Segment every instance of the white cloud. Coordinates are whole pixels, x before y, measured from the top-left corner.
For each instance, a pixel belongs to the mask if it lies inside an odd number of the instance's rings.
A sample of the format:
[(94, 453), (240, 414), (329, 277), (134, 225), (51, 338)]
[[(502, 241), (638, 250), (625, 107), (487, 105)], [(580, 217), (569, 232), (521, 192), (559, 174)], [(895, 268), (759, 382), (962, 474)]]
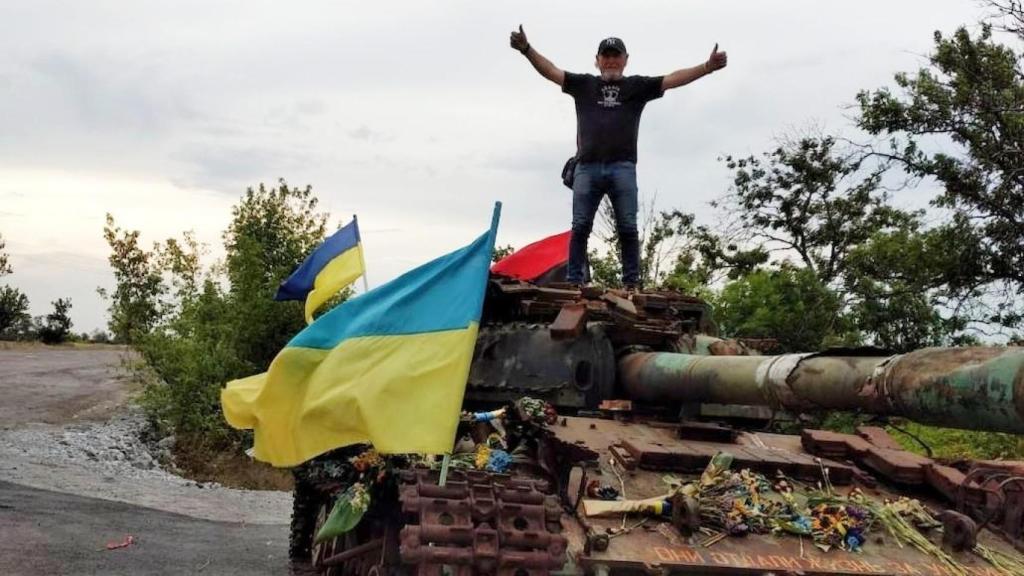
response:
[[(659, 74), (702, 61), (716, 41), (731, 56), (728, 69), (649, 104), (641, 126), (639, 178), (644, 195), (657, 195), (659, 205), (708, 214), (706, 203), (726, 191), (729, 176), (716, 158), (723, 153), (758, 154), (779, 134), (813, 120), (831, 129), (848, 127), (844, 109), (858, 90), (890, 84), (893, 72), (917, 68), (932, 45), (931, 31), (973, 22), (980, 8), (971, 0), (835, 3), (803, 1), (745, 2), (520, 2), (502, 5), (473, 1), (381, 3), (326, 2), (294, 4), (196, 0), (162, 4), (112, 0), (73, 4), (42, 0), (0, 3), (0, 104), (5, 123), (0, 135), (0, 228), (15, 259), (48, 268), (30, 298), (46, 303), (44, 283), (60, 284), (64, 268), (48, 254), (75, 254), (94, 259), (106, 258), (100, 231), (105, 211), (153, 241), (191, 229), (216, 246), (234, 200), (249, 186), (283, 177), (293, 185), (311, 184), (338, 221), (358, 212), (364, 230), (371, 282), (379, 283), (472, 237), (487, 224), (493, 200), (505, 201), (500, 242), (519, 245), (568, 227), (570, 198), (557, 176), (575, 141), (573, 103), (507, 46), (509, 31), (522, 22), (534, 47), (567, 70), (589, 72), (598, 40), (607, 35), (622, 36), (631, 53), (630, 73)], [(77, 295), (75, 313), (101, 309), (98, 303)]]

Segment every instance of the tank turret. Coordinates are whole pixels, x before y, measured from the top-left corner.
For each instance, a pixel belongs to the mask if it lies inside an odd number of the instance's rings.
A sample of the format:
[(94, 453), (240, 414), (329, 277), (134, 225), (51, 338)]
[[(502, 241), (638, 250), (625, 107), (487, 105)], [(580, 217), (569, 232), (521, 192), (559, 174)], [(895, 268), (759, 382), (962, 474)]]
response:
[(701, 404), (761, 407), (795, 413), (846, 411), (908, 418), (922, 423), (976, 430), (1024, 433), (1024, 348), (1004, 347), (931, 348), (898, 355), (867, 348), (766, 356), (761, 354), (771, 343), (718, 339), (710, 308), (700, 299), (669, 292), (630, 293), (594, 288), (579, 291), (556, 287), (539, 287), (519, 282), (493, 280), (472, 368), (467, 399), (478, 402), (506, 402), (529, 393), (562, 408), (581, 410), (596, 409), (603, 400), (622, 399), (658, 407)]

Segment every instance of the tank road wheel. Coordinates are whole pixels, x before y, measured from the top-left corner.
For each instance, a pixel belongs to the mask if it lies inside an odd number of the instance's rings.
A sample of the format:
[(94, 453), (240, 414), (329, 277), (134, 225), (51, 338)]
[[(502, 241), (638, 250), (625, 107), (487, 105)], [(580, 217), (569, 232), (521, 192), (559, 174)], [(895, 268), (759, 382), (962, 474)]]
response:
[[(338, 553), (352, 549), (359, 545), (359, 540), (356, 533), (358, 529), (353, 529), (342, 536), (338, 538), (337, 546), (334, 553)], [(339, 576), (358, 576), (363, 573), (363, 568), (362, 564), (365, 558), (357, 557), (348, 561), (341, 566), (339, 572)]]
[(319, 495), (313, 486), (305, 482), (297, 472), (294, 476), (293, 507), (290, 527), (289, 544), (289, 557), (293, 560), (308, 560), (314, 534), (314, 526), (316, 518)]
[[(340, 576), (340, 571), (335, 567), (330, 567), (324, 566), (324, 561), (334, 555), (338, 549), (338, 538), (332, 538), (328, 540), (320, 543), (312, 543), (310, 550), (312, 564), (318, 574), (322, 574), (326, 576)], [(312, 533), (315, 535), (325, 523), (333, 508), (334, 503), (332, 499), (325, 499), (320, 504), (318, 509), (314, 526)]]
[[(391, 564), (400, 565), (400, 559), (397, 555), (398, 541), (390, 542), (392, 533), (375, 519), (365, 517), (363, 522), (348, 532), (334, 539), (331, 554), (336, 555), (348, 552), (350, 557), (341, 564), (331, 568), (339, 576), (370, 576), (375, 574), (382, 576), (398, 573), (390, 568)], [(394, 557), (389, 559), (388, 555), (389, 549)]]

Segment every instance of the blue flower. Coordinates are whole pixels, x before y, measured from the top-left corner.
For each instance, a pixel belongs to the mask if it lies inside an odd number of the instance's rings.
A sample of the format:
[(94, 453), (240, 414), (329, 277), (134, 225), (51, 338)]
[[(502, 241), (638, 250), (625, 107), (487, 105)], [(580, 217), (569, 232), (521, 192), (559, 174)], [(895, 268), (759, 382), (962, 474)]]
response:
[(793, 520), (793, 524), (797, 526), (801, 529), (807, 533), (810, 533), (812, 529), (812, 526), (810, 518), (803, 516), (798, 516)]
[(510, 455), (505, 451), (497, 449), (492, 449), (486, 466), (486, 469), (493, 472), (503, 472), (507, 470), (511, 464), (512, 460)]

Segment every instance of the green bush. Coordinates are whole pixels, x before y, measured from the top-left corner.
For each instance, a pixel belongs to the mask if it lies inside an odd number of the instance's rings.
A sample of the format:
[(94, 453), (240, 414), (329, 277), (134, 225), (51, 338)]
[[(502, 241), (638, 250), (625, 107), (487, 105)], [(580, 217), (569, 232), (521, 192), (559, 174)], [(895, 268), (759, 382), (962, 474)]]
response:
[[(277, 188), (250, 188), (233, 210), (233, 219), (224, 235), (226, 256), (223, 265), (205, 270), (200, 263), (201, 247), (187, 234), (182, 241), (171, 239), (147, 252), (138, 247), (138, 232), (121, 232), (109, 218), (107, 237), (112, 249), (111, 264), (122, 273), (117, 278), (120, 299), (111, 304), (126, 312), (112, 319), (111, 331), (129, 333), (144, 362), (133, 369), (143, 382), (140, 402), (162, 431), (214, 448), (237, 441), (244, 435), (228, 427), (221, 412), (220, 393), (226, 382), (265, 371), (290, 338), (305, 326), (301, 302), (273, 302), (277, 287), (324, 238), (326, 215), (315, 212), (317, 201), (310, 189), (289, 188), (282, 180)], [(137, 310), (150, 310), (157, 318), (134, 316)], [(127, 266), (117, 260), (125, 257), (143, 265)], [(161, 278), (158, 285), (151, 284), (154, 272)], [(145, 301), (143, 306), (132, 300), (133, 295)], [(145, 291), (132, 290), (133, 286), (147, 286)], [(124, 247), (124, 238), (130, 239), (130, 250)]]
[(845, 337), (846, 321), (841, 312), (842, 304), (838, 295), (822, 283), (811, 270), (784, 266), (777, 270), (755, 270), (727, 284), (714, 299), (715, 317), (723, 334), (729, 337), (776, 339), (782, 352), (804, 352), (818, 350)]
[(73, 323), (70, 317), (69, 312), (72, 306), (70, 299), (59, 299), (51, 303), (54, 305), (54, 311), (46, 315), (44, 321), (39, 324), (36, 331), (39, 340), (46, 344), (54, 345), (63, 343), (67, 341), (72, 337), (71, 330)]

